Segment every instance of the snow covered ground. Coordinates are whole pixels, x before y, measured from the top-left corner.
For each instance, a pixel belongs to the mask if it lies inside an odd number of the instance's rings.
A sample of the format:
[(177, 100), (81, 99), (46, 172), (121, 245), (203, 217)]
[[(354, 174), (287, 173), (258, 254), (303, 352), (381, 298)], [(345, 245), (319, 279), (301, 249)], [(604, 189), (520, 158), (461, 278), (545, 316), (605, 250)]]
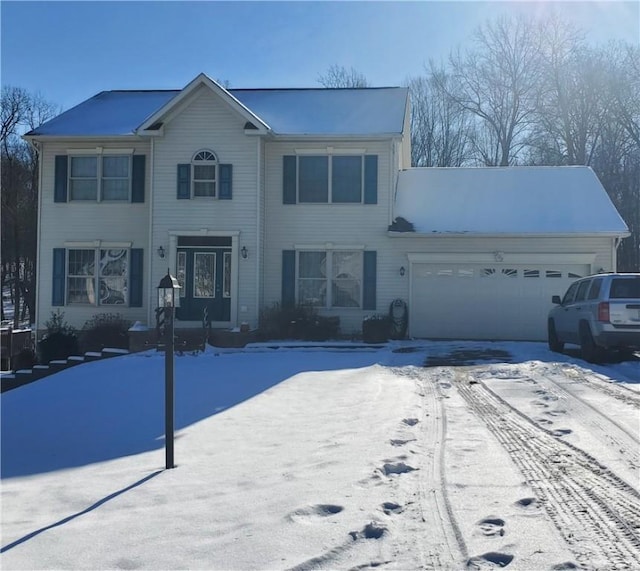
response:
[[(2, 569), (10, 569), (400, 569), (475, 569), (508, 568), (512, 570), (640, 569), (640, 361), (594, 366), (571, 356), (552, 354), (540, 343), (487, 343), (405, 342), (380, 348), (275, 348), (256, 346), (243, 350), (208, 350), (205, 354), (176, 357), (176, 469), (164, 470), (164, 355), (149, 352), (81, 365), (2, 395)], [(476, 359), (477, 365), (453, 366), (455, 360)]]

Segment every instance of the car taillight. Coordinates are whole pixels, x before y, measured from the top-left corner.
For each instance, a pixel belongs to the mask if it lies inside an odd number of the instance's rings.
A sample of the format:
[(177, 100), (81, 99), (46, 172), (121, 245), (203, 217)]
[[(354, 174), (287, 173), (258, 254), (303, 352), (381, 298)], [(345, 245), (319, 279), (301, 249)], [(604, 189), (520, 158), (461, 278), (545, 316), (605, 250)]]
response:
[(603, 322), (609, 322), (610, 318), (609, 303), (607, 302), (600, 302), (598, 306), (598, 321)]

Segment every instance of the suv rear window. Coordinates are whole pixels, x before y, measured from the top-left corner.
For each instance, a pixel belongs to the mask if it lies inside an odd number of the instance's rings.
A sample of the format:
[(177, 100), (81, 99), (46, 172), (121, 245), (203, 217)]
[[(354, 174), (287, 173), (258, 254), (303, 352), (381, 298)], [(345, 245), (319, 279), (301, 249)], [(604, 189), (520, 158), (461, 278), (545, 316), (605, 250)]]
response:
[(609, 299), (640, 299), (640, 278), (614, 278), (611, 283)]

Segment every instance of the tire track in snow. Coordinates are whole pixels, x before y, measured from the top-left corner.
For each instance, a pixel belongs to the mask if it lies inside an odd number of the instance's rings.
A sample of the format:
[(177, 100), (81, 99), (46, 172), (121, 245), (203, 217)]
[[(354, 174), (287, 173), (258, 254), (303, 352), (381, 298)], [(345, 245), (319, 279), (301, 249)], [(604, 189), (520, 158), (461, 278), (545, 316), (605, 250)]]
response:
[[(614, 448), (621, 453), (637, 476), (637, 472), (640, 468), (640, 438), (577, 394), (571, 387), (560, 380), (554, 372), (543, 371), (533, 382), (553, 391), (560, 398), (565, 400), (569, 408), (573, 408), (580, 416), (580, 421), (591, 426)], [(582, 374), (578, 380), (592, 386), (596, 386), (600, 383), (592, 383), (584, 380), (590, 377)], [(640, 403), (633, 405), (633, 399), (628, 399), (626, 395), (621, 395), (623, 401), (634, 406), (640, 407)], [(609, 393), (602, 391), (614, 397), (617, 391), (613, 390)], [(575, 384), (575, 379), (570, 382)]]
[(457, 379), (456, 387), (468, 405), (484, 422), (510, 455), (533, 489), (553, 522), (581, 564), (612, 569), (634, 569), (640, 567), (640, 493), (580, 449), (555, 437), (552, 432), (539, 426), (492, 391), (474, 375), (473, 369), (456, 370)]
[(574, 379), (589, 385), (600, 392), (629, 404), (635, 408), (640, 409), (640, 395), (635, 391), (621, 384), (613, 383), (600, 378), (594, 373), (585, 375), (585, 371), (576, 365), (568, 365), (562, 368), (562, 373)]
[(420, 451), (421, 460), (419, 476), (419, 503), (422, 521), (426, 524), (427, 537), (425, 544), (431, 546), (426, 550), (418, 546), (423, 556), (424, 568), (436, 570), (460, 568), (460, 562), (466, 560), (468, 556), (467, 548), (459, 527), (455, 519), (448, 496), (444, 462), (447, 422), (446, 412), (442, 402), (444, 397), (439, 390), (439, 379), (435, 380), (424, 369), (412, 367), (393, 370), (397, 374), (411, 377), (416, 383), (416, 388), (421, 400), (422, 411), (421, 424), (417, 426), (421, 432), (424, 449)]

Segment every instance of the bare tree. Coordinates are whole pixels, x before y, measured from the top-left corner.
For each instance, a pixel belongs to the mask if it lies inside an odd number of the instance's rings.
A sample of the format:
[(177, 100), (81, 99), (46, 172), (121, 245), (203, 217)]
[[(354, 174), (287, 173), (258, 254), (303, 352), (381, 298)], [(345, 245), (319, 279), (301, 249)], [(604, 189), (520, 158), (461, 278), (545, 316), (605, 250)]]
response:
[(364, 74), (363, 74), (352, 67), (348, 68), (334, 64), (323, 74), (318, 75), (318, 82), (323, 86), (327, 88), (353, 88), (370, 87), (369, 83)]
[(47, 102), (38, 94), (30, 94), (22, 88), (6, 86), (2, 90), (0, 105), (1, 109), (0, 130), (0, 155), (1, 163), (0, 192), (2, 208), (2, 269), (1, 286), (5, 285), (7, 279), (11, 278), (11, 289), (14, 306), (14, 326), (18, 325), (21, 320), (34, 317), (35, 301), (35, 267), (36, 251), (35, 230), (37, 222), (38, 158), (34, 150), (19, 135), (37, 126), (56, 115), (59, 108)]
[(437, 69), (433, 64), (428, 75), (412, 78), (407, 82), (411, 95), (412, 108), (411, 125), (412, 165), (423, 167), (445, 167), (462, 166), (468, 157), (470, 138), (470, 128), (469, 113), (454, 101), (444, 87), (449, 86), (450, 79), (444, 69)]
[(527, 144), (530, 127), (535, 115), (540, 77), (541, 36), (537, 24), (520, 17), (510, 19), (501, 18), (487, 24), (477, 30), (473, 38), (473, 49), (452, 52), (449, 59), (451, 79), (449, 85), (440, 85), (462, 108), (475, 115), (478, 121), (477, 136), (474, 143), (484, 164), (506, 166), (515, 163), (520, 152)]

